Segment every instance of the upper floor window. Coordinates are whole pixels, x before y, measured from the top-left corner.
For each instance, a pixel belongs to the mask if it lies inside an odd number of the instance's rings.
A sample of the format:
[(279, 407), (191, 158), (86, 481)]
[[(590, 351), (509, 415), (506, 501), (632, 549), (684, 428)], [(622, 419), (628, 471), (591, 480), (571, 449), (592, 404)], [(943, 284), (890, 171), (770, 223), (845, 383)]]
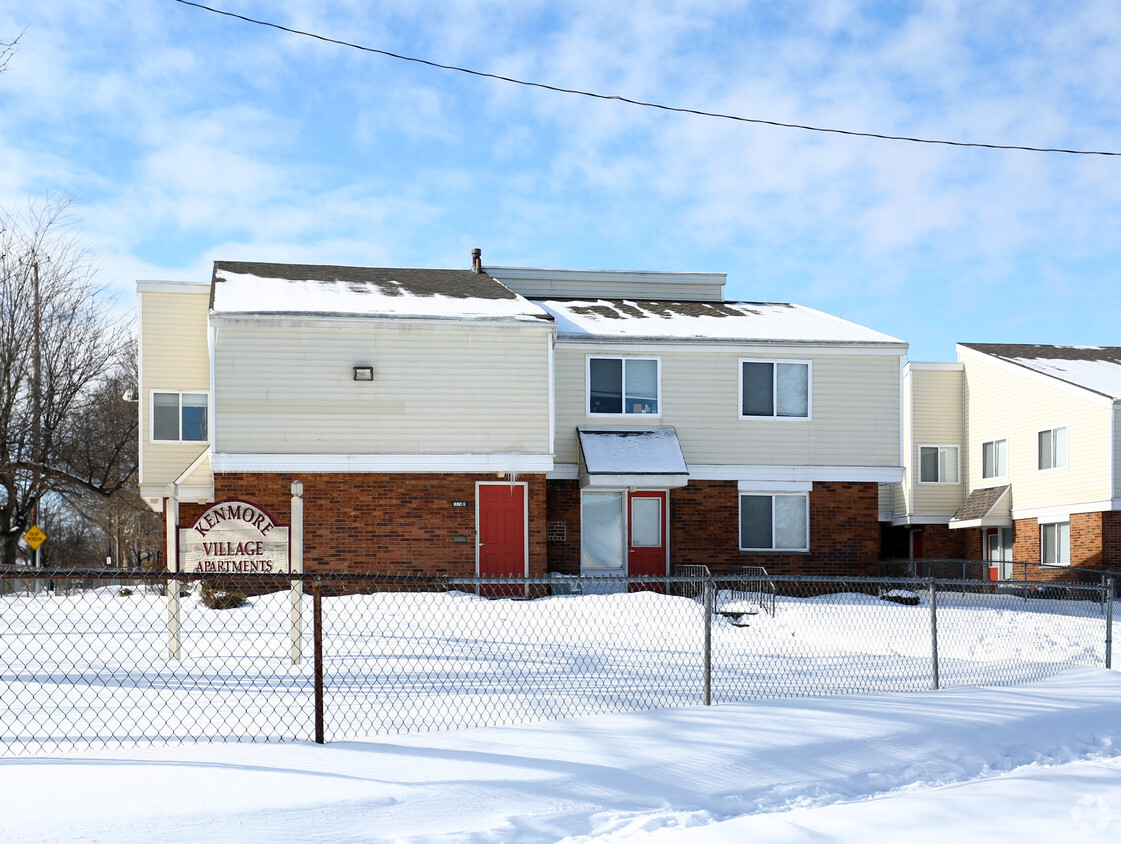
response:
[(1070, 565), (1070, 525), (1068, 521), (1041, 525), (1041, 562), (1045, 565)]
[(152, 393), (152, 439), (159, 441), (191, 441), (204, 442), (208, 440), (208, 397), (207, 393), (165, 392), (161, 391)]
[(959, 483), (959, 446), (919, 446), (919, 482), (924, 483)]
[(810, 417), (810, 363), (804, 362), (741, 360), (740, 417), (805, 418)]
[(659, 396), (660, 386), (659, 359), (653, 358), (606, 357), (590, 357), (588, 361), (588, 413), (593, 414), (660, 414)]
[(982, 443), (982, 478), (999, 478), (1007, 476), (1007, 439), (1000, 439)]
[(1038, 432), (1038, 468), (1041, 470), (1057, 468), (1063, 468), (1067, 466), (1067, 428), (1063, 426)]

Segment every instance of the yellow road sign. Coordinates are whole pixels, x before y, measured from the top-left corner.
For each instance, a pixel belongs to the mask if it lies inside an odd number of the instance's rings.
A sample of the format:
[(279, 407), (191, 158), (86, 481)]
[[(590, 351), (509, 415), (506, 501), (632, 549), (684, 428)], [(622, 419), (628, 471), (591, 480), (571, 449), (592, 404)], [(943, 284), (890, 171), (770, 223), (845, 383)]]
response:
[(38, 526), (32, 526), (23, 536), (24, 539), (33, 550), (37, 550), (40, 545), (46, 540), (47, 536)]

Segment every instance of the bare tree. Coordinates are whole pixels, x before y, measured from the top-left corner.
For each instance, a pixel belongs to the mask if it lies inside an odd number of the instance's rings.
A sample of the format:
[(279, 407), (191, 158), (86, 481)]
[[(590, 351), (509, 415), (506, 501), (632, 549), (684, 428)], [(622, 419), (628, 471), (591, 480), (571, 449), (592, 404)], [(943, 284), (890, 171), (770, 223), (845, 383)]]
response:
[(0, 74), (4, 71), (13, 55), (15, 54), (17, 45), (23, 34), (21, 31), (21, 34), (11, 41), (0, 41)]
[(29, 526), (40, 502), (47, 494), (110, 496), (133, 481), (136, 468), (127, 440), (136, 439), (135, 409), (127, 413), (106, 408), (107, 391), (115, 390), (122, 372), (126, 372), (130, 345), (124, 321), (111, 315), (109, 300), (94, 282), (95, 262), (69, 231), (66, 200), (31, 203), (23, 216), (0, 212), (0, 563), (15, 564), (19, 538)]

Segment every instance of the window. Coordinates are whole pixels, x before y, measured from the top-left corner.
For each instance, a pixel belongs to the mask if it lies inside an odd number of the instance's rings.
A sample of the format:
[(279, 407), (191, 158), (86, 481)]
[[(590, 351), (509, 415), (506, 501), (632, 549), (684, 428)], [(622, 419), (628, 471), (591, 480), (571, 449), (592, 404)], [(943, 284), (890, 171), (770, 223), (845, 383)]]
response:
[(593, 414), (659, 414), (659, 359), (637, 358), (592, 358), (588, 359), (588, 413)]
[(919, 481), (923, 483), (959, 483), (959, 451), (958, 446), (920, 446), (919, 451), (920, 462)]
[(1070, 549), (1069, 522), (1061, 522), (1041, 525), (1041, 563), (1047, 565), (1069, 566), (1070, 562)]
[(1038, 466), (1039, 470), (1067, 467), (1067, 428), (1064, 426), (1038, 432)]
[(982, 448), (982, 478), (998, 478), (1007, 476), (1007, 439), (1000, 439), (983, 443)]
[(152, 436), (155, 441), (181, 441), (204, 442), (208, 440), (208, 397), (207, 393), (154, 392), (152, 406)]
[(808, 532), (808, 494), (745, 493), (740, 495), (740, 550), (774, 550), (807, 551), (809, 547)]
[(740, 417), (808, 418), (810, 414), (810, 363), (804, 362), (741, 360)]
[(620, 492), (584, 492), (581, 496), (581, 567), (583, 573), (596, 573), (619, 574), (624, 573), (624, 494)]

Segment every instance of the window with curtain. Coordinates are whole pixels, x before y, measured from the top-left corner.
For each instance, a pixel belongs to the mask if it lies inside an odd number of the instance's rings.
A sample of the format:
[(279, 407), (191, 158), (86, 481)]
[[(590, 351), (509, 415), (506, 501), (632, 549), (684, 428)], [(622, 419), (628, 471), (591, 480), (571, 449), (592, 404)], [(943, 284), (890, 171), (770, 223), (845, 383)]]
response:
[(1007, 439), (1001, 439), (982, 443), (982, 478), (988, 478), (1007, 477)]
[(959, 451), (958, 446), (919, 446), (919, 482), (924, 483), (959, 483)]
[(588, 413), (593, 414), (659, 414), (659, 361), (655, 358), (616, 358), (594, 357), (588, 360)]
[(810, 410), (810, 363), (804, 362), (741, 360), (741, 402), (740, 417), (808, 418)]
[(1038, 466), (1039, 470), (1067, 467), (1067, 428), (1063, 426), (1038, 432)]
[(809, 546), (808, 535), (808, 495), (803, 493), (787, 494), (761, 493), (741, 493), (740, 498), (740, 550), (776, 550), (807, 551)]
[(1070, 526), (1068, 522), (1041, 525), (1041, 562), (1045, 565), (1070, 565)]

